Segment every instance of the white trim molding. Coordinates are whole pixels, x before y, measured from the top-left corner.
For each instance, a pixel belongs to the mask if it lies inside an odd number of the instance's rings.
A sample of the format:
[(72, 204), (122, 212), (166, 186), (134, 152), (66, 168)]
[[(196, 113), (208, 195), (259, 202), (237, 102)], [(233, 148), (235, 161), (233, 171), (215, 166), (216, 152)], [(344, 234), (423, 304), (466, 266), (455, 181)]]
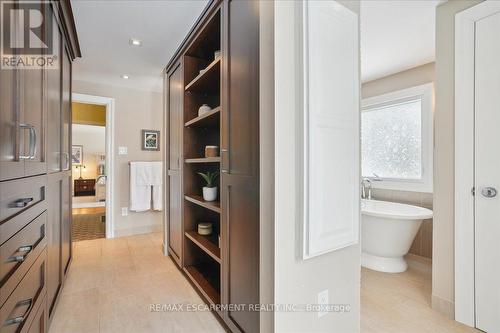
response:
[(407, 102), (413, 100), (420, 99), (421, 103), (421, 147), (422, 179), (411, 180), (382, 178), (382, 180), (372, 182), (372, 188), (431, 193), (433, 192), (433, 141), (434, 95), (434, 83), (425, 84), (380, 95), (368, 98), (362, 100), (362, 112), (369, 112), (385, 106)]
[(454, 195), (455, 206), (455, 320), (470, 326), (475, 327), (475, 266), (474, 257), (475, 253), (474, 238), (474, 197), (471, 192), (474, 186), (474, 128), (475, 64), (475, 25), (477, 21), (500, 11), (500, 2), (494, 1), (486, 1), (457, 14), (455, 18), (455, 191)]
[(85, 94), (73, 93), (72, 96), (72, 102), (85, 103), (99, 105), (104, 105), (106, 108), (106, 130), (105, 134), (106, 142), (106, 153), (105, 160), (107, 173), (106, 174), (107, 177), (106, 182), (106, 238), (114, 238), (115, 234), (113, 216), (115, 199), (114, 201), (113, 181), (114, 153), (114, 127), (115, 99), (113, 98), (90, 95)]
[(303, 118), (301, 125), (301, 171), (303, 194), (299, 204), (303, 218), (303, 260), (359, 243), (360, 199), (360, 161), (359, 111), (360, 97), (359, 60), (359, 26), (358, 15), (336, 1), (304, 1), (302, 5), (302, 41), (297, 72), (303, 75), (298, 81), (302, 91)]

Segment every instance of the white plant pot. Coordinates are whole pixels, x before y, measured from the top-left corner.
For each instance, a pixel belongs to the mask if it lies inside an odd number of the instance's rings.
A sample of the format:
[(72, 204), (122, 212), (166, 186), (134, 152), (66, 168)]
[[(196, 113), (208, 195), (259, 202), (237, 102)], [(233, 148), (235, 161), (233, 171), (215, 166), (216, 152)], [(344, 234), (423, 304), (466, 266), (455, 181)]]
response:
[(215, 201), (217, 198), (217, 187), (210, 187), (212, 188), (207, 187), (203, 187), (203, 197), (205, 201)]

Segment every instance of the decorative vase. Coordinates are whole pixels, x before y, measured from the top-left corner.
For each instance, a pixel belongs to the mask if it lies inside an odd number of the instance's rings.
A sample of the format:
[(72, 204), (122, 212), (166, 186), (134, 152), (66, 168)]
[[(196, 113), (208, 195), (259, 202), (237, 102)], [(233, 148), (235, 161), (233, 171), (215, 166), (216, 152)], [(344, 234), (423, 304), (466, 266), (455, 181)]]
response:
[(206, 104), (203, 104), (203, 105), (199, 107), (198, 112), (198, 116), (200, 116), (211, 111), (212, 109), (211, 107)]
[(217, 187), (203, 187), (203, 199), (206, 201), (215, 201), (217, 198)]

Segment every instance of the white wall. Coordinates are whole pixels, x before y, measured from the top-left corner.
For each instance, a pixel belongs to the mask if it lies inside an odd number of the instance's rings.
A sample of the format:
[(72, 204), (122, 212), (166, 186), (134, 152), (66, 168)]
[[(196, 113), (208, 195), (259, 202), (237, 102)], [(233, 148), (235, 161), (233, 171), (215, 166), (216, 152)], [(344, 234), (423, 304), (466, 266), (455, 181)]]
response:
[[(143, 212), (139, 213), (129, 212), (129, 216), (121, 216), (121, 207), (129, 207), (129, 161), (162, 161), (161, 152), (141, 151), (141, 129), (162, 130), (162, 97), (161, 93), (137, 90), (121, 87), (74, 80), (72, 92), (114, 98), (115, 102), (114, 129), (114, 142), (115, 146), (114, 159), (113, 176), (113, 188), (115, 201), (114, 206), (114, 215), (115, 237), (162, 230), (162, 212)], [(128, 155), (118, 155), (118, 146), (128, 146)]]
[(433, 242), (433, 286), (432, 307), (452, 318), (454, 317), (454, 101), (455, 39), (455, 14), (475, 5), (482, 1), (472, 0), (456, 0), (447, 2), (437, 7), (436, 20), (436, 93), (434, 153), (434, 197), (433, 201), (434, 219)]
[[(329, 302), (333, 304), (350, 304), (351, 310), (347, 313), (330, 313), (320, 318), (313, 312), (276, 312), (274, 318), (274, 332), (341, 332), (350, 333), (359, 332), (360, 314), (360, 245), (352, 246), (304, 261), (301, 256), (301, 235), (302, 221), (295, 205), (302, 191), (299, 174), (300, 162), (297, 149), (299, 140), (298, 127), (302, 106), (295, 97), (301, 93), (297, 86), (298, 74), (295, 65), (299, 55), (298, 40), (301, 30), (296, 17), (302, 1), (275, 1), (275, 44), (275, 198), (274, 249), (275, 253), (274, 276), (274, 301), (278, 304), (317, 304), (317, 294), (325, 289), (329, 290)], [(359, 13), (359, 1), (346, 1), (346, 6)]]

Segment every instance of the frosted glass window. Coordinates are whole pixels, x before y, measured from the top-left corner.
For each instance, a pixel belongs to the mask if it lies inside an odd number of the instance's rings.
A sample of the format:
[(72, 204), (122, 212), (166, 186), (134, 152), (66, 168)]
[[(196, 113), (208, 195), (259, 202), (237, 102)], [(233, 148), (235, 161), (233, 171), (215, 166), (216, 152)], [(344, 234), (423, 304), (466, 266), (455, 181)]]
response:
[(375, 174), (380, 177), (386, 179), (422, 180), (422, 102), (419, 98), (409, 101), (392, 103), (367, 109), (362, 114), (361, 130), (362, 134), (362, 173), (364, 177), (373, 177)]

